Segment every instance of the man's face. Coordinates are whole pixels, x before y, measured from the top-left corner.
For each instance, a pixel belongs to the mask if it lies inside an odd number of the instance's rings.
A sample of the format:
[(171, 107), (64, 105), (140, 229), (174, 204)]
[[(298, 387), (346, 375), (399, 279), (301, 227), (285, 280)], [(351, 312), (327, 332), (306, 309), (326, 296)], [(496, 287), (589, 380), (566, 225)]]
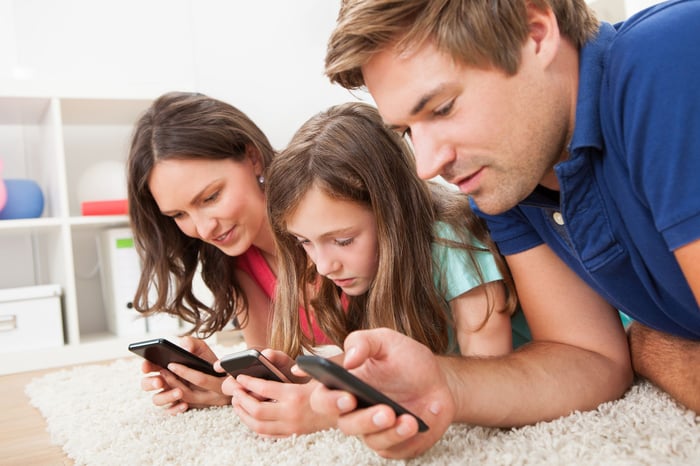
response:
[(537, 46), (530, 40), (524, 47), (522, 64), (517, 74), (511, 77), (496, 69), (485, 70), (460, 65), (428, 43), (420, 48), (399, 55), (390, 47), (374, 56), (362, 69), (365, 82), (385, 122), (400, 132), (408, 131), (416, 154), (418, 175), (426, 179), (440, 175), (473, 198), (480, 209), (489, 214), (498, 214), (510, 209), (532, 192), (539, 182), (553, 189), (559, 189), (552, 168), (564, 153), (572, 118), (571, 95), (565, 85), (557, 84), (555, 75), (537, 55)]

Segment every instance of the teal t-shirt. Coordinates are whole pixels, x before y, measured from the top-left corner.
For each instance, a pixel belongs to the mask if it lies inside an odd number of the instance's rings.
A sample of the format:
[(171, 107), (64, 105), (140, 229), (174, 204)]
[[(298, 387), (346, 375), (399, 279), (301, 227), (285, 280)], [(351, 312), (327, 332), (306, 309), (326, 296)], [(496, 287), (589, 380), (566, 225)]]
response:
[[(433, 276), (436, 289), (441, 290), (444, 300), (448, 302), (482, 284), (503, 279), (502, 275), (498, 269), (495, 259), (489, 251), (471, 251), (481, 271), (481, 278), (469, 256), (469, 251), (459, 248), (453, 248), (436, 241), (432, 245), (432, 252), (434, 265)], [(531, 336), (522, 312), (518, 308), (511, 319), (513, 335), (513, 346), (516, 348), (531, 340)], [(434, 229), (437, 237), (452, 241), (460, 242), (461, 241), (452, 227), (444, 222), (436, 222)], [(484, 248), (486, 247), (473, 236), (470, 243), (475, 247)], [(450, 330), (450, 342), (454, 342), (454, 333)], [(458, 348), (456, 341), (454, 346)]]

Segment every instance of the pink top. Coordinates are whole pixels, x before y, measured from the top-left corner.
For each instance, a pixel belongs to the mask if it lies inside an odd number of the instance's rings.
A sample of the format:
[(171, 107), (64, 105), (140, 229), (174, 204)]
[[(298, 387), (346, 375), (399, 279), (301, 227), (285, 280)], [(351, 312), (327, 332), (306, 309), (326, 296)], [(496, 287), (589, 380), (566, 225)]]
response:
[[(277, 279), (262, 255), (259, 249), (252, 245), (248, 250), (237, 258), (237, 267), (249, 274), (268, 297), (273, 300)], [(324, 345), (332, 343), (315, 323), (314, 315), (311, 315), (314, 341), (316, 345)], [(301, 318), (300, 321), (303, 333), (309, 335), (309, 331), (306, 319)], [(301, 306), (298, 311), (303, 314), (303, 309)]]

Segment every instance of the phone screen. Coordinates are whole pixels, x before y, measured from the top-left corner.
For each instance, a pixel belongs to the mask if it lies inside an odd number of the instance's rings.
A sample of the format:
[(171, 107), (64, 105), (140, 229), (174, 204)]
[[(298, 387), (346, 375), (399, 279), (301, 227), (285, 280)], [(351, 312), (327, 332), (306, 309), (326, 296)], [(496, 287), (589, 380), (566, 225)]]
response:
[(162, 338), (154, 339), (131, 343), (128, 348), (132, 352), (165, 369), (169, 363), (178, 363), (206, 374), (221, 377), (227, 374), (215, 371), (212, 364), (168, 340)]
[(221, 357), (220, 361), (221, 367), (230, 375), (234, 377), (243, 374), (253, 377), (281, 382), (291, 382), (288, 378), (263, 355), (257, 349), (248, 349)]
[(417, 420), (420, 432), (428, 431), (428, 426), (417, 416), (379, 391), (369, 385), (349, 372), (341, 366), (325, 358), (313, 355), (301, 355), (296, 360), (298, 366), (308, 374), (331, 389), (342, 390), (352, 393), (357, 398), (357, 408), (364, 408), (378, 404), (385, 404), (391, 407), (397, 415), (408, 414), (412, 416)]

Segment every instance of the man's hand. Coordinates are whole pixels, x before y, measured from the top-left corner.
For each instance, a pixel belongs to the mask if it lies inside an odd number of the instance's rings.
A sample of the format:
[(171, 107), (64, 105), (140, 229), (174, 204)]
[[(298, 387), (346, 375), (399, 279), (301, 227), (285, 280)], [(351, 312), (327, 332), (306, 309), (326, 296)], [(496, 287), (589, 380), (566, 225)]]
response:
[(360, 435), (365, 443), (383, 457), (392, 458), (410, 458), (426, 451), (441, 437), (453, 419), (455, 403), (447, 385), (447, 379), (438, 360), (427, 347), (404, 335), (387, 328), (352, 332), (345, 340), (345, 357), (343, 363), (345, 368), (424, 420), (429, 427), (427, 432), (419, 433), (417, 420), (412, 415), (403, 415), (397, 418), (392, 409), (386, 405), (378, 405), (355, 411), (356, 403), (354, 396), (345, 391), (331, 390), (319, 384), (311, 395), (311, 408), (327, 416), (339, 416), (337, 427), (347, 435)]

